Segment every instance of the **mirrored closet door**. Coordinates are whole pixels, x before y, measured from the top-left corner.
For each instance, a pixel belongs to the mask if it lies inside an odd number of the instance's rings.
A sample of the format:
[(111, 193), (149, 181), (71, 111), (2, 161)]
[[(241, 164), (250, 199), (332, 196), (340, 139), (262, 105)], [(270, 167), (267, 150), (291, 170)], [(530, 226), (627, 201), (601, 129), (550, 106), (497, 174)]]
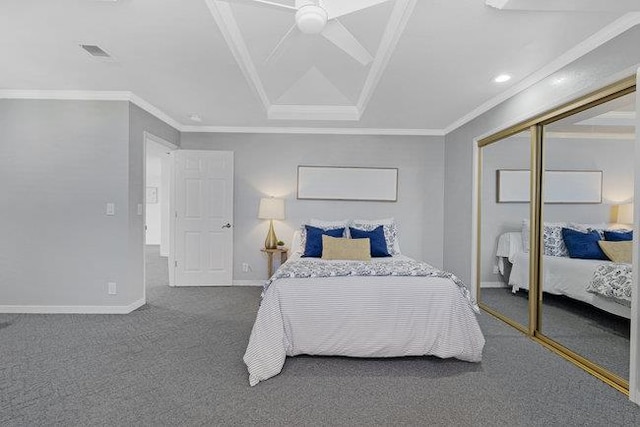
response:
[(635, 77), (630, 77), (478, 141), (478, 200), (477, 295), (481, 307), (624, 393), (629, 390), (631, 292), (634, 286), (631, 258), (638, 237), (633, 235), (633, 218), (635, 172), (636, 118)]
[(530, 208), (529, 197), (530, 162), (531, 156), (531, 135), (529, 131), (523, 131), (483, 146), (480, 152), (480, 200), (479, 279), (479, 300), (485, 310), (490, 311), (524, 331), (528, 330), (529, 320), (529, 253), (529, 244), (528, 235)]
[(634, 180), (635, 93), (631, 93), (604, 103), (600, 104), (548, 124), (543, 127), (542, 147), (544, 171), (542, 190), (543, 248), (540, 260), (540, 280), (543, 290), (539, 330), (545, 336), (590, 362), (609, 371), (625, 381), (629, 378), (630, 303), (632, 279), (631, 264)]

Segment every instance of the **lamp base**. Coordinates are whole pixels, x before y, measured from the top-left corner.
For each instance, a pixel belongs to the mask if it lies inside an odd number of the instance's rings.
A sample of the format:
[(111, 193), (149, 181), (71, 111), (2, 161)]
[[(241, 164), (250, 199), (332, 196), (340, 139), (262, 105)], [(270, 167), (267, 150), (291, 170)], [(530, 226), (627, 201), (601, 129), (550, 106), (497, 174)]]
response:
[(277, 242), (278, 242), (274, 229), (273, 224), (273, 220), (270, 220), (270, 225), (269, 230), (267, 236), (265, 240), (265, 248), (268, 249), (276, 249), (277, 247)]

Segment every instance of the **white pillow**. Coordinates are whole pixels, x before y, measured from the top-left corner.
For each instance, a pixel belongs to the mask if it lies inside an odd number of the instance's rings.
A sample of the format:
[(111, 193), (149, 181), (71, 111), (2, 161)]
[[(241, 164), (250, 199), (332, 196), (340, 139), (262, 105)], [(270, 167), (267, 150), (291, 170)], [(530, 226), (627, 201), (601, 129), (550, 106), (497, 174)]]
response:
[(303, 254), (304, 252), (304, 246), (302, 245), (301, 230), (295, 230), (291, 241), (291, 249), (292, 253), (298, 253)]
[(370, 220), (362, 219), (356, 219), (352, 220), (350, 226), (354, 228), (363, 229), (369, 231), (382, 225), (383, 227), (388, 252), (392, 255), (400, 255), (400, 250), (399, 241), (397, 233), (397, 227), (394, 218), (387, 218), (385, 219)]
[(308, 221), (303, 223), (303, 225), (308, 225), (319, 228), (325, 229), (348, 228), (349, 220), (347, 219), (343, 220), (327, 221), (313, 218)]

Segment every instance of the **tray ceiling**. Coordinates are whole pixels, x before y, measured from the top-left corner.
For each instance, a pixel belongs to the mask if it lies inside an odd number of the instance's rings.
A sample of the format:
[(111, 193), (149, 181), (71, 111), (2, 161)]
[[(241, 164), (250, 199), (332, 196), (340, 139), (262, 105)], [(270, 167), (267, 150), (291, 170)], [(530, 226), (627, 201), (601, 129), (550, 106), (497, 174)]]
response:
[[(328, 22), (338, 25), (362, 47), (367, 55), (361, 60), (350, 55), (320, 34), (301, 34), (296, 28), (293, 14), (289, 10), (266, 7), (262, 2), (217, 0), (205, 0), (229, 47), (248, 82), (259, 96), (270, 119), (307, 120), (359, 120), (402, 32), (417, 0), (386, 0), (360, 1), (363, 8)], [(292, 2), (282, 1), (281, 4), (293, 6)], [(336, 36), (345, 36), (344, 32)]]
[[(374, 58), (366, 66), (322, 36), (300, 36), (272, 62), (264, 62), (293, 23), (292, 13), (253, 5), (246, 0), (129, 0), (107, 1), (85, 0), (2, 0), (0, 7), (0, 48), (5, 66), (0, 67), (0, 97), (83, 99), (132, 99), (182, 129), (263, 131), (289, 129), (301, 132), (311, 128), (319, 132), (439, 134), (484, 105), (514, 92), (550, 64), (584, 49), (586, 39), (592, 48), (640, 22), (638, 14), (624, 14), (640, 8), (638, 2), (623, 2), (627, 6), (607, 9), (607, 2), (596, 0), (588, 2), (589, 8), (577, 11), (573, 0), (558, 0), (554, 8), (536, 9), (536, 0), (494, 1), (491, 7), (481, 0), (388, 0), (343, 17), (338, 20)], [(79, 45), (97, 46), (112, 57), (108, 58), (93, 57)], [(491, 81), (498, 73), (512, 74), (512, 80), (500, 85)], [(273, 0), (294, 6), (294, 0)]]

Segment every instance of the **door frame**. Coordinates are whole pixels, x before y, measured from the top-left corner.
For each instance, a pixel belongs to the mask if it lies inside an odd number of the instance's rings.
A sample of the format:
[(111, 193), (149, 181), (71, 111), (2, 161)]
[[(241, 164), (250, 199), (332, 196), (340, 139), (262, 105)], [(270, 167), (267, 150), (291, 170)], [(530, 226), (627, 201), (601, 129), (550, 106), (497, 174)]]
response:
[[(146, 232), (146, 186), (147, 164), (147, 142), (150, 141), (161, 145), (172, 151), (177, 150), (179, 147), (175, 144), (168, 141), (152, 133), (145, 130), (143, 133), (143, 154), (142, 159), (143, 163), (142, 180), (142, 187), (141, 191), (142, 197), (142, 208), (141, 212), (143, 224), (142, 243), (143, 256), (142, 259), (143, 283), (143, 300), (146, 302)], [(171, 209), (172, 196), (170, 187), (169, 194), (170, 213)], [(168, 278), (171, 279), (171, 273)], [(172, 181), (170, 178), (170, 184)], [(172, 234), (170, 230), (170, 235)]]

